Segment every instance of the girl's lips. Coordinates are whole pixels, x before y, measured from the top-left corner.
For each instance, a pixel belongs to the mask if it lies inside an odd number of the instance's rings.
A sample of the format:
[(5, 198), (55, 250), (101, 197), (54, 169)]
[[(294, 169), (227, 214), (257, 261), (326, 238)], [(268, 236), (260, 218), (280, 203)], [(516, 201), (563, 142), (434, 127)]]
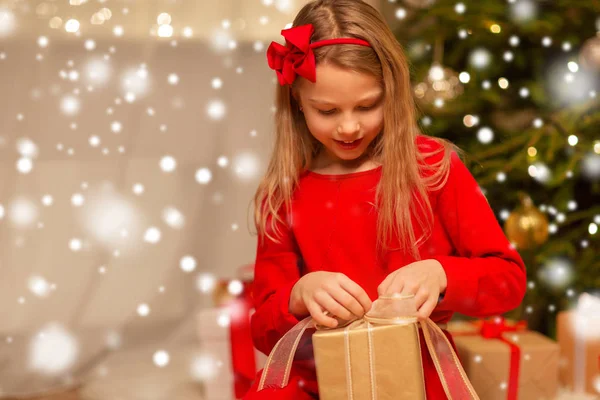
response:
[(362, 141), (363, 139), (361, 138), (356, 140), (351, 143), (344, 143), (344, 141), (335, 140), (335, 141), (342, 149), (347, 150), (352, 150), (358, 147)]

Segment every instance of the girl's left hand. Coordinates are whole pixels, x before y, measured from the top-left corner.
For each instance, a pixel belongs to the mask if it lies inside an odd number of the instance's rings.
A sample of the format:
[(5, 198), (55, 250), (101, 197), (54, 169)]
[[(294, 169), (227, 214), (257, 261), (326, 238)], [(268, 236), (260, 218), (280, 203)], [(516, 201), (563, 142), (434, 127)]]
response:
[(440, 293), (445, 291), (447, 284), (447, 278), (444, 270), (441, 264), (437, 260), (430, 259), (419, 261), (404, 266), (389, 274), (379, 286), (378, 291), (379, 295), (391, 295), (395, 293), (402, 294), (411, 294), (415, 295), (416, 304), (418, 312), (417, 316), (419, 320), (423, 320), (429, 317), (438, 303)]

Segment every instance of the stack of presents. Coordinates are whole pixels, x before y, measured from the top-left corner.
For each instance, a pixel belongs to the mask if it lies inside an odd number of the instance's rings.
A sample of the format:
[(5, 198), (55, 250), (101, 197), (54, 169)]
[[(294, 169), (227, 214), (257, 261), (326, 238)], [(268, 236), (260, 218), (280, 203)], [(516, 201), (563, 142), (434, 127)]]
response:
[[(446, 379), (449, 386), (463, 374), (467, 389), (477, 394), (463, 398), (490, 400), (585, 400), (600, 399), (600, 298), (582, 293), (575, 309), (557, 313), (557, 341), (553, 340), (537, 332), (528, 330), (526, 323), (496, 318), (473, 321), (451, 321), (446, 329), (452, 334), (458, 353), (454, 355), (461, 365), (455, 374), (446, 371)], [(331, 400), (351, 398), (355, 400), (371, 399), (376, 392), (376, 399), (412, 400), (425, 399), (421, 382), (414, 372), (422, 368), (420, 358), (408, 355), (419, 354), (419, 346), (436, 346), (435, 340), (425, 343), (418, 333), (420, 329), (431, 330), (419, 322), (398, 324), (382, 322), (356, 321), (340, 328), (317, 331), (313, 338), (321, 400)], [(267, 357), (253, 348), (250, 330), (250, 318), (252, 311), (252, 283), (250, 278), (219, 282), (215, 294), (215, 308), (203, 309), (197, 317), (202, 352), (216, 361), (213, 373), (204, 383), (205, 398), (213, 400), (241, 399), (252, 383), (256, 373), (266, 364)], [(453, 368), (450, 355), (441, 354), (439, 360)], [(412, 371), (409, 379), (402, 379), (403, 371)], [(340, 362), (346, 364), (346, 368), (340, 368)], [(280, 353), (275, 358), (288, 356)], [(285, 387), (286, 381), (277, 384)], [(399, 337), (394, 346), (389, 346)]]

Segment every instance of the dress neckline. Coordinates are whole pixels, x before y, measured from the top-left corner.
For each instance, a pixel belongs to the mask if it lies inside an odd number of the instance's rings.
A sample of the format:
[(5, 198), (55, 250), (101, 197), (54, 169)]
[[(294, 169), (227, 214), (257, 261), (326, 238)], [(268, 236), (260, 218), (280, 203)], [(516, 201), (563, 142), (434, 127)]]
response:
[(312, 176), (316, 178), (332, 180), (345, 179), (363, 176), (372, 174), (381, 171), (382, 165), (376, 167), (368, 170), (347, 173), (341, 174), (326, 174), (320, 173), (310, 170), (306, 170), (306, 174)]

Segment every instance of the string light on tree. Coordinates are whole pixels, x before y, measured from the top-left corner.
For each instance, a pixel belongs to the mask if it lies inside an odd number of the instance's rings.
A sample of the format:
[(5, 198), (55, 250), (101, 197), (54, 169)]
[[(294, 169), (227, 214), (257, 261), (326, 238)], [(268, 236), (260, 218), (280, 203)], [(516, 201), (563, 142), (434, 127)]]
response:
[(471, 114), (467, 115), (463, 118), (463, 122), (466, 127), (471, 127), (475, 126), (479, 124), (479, 118), (478, 116), (470, 115)]
[(479, 129), (477, 133), (477, 137), (480, 142), (484, 144), (488, 144), (492, 142), (494, 138), (494, 133), (491, 128), (487, 127), (483, 127)]
[(519, 0), (511, 3), (510, 7), (510, 11), (512, 19), (518, 23), (525, 23), (536, 18), (538, 13), (537, 5), (534, 1), (530, 0)]
[(582, 175), (589, 180), (596, 181), (600, 180), (600, 155), (591, 152), (586, 154), (580, 162)]
[[(463, 93), (463, 86), (457, 73), (451, 69), (443, 67), (437, 62), (430, 67), (426, 80), (415, 85), (414, 92), (417, 99), (422, 106), (428, 107), (432, 104), (437, 108), (443, 107), (446, 101), (454, 99), (458, 96)], [(462, 78), (465, 79), (465, 74)]]
[(546, 36), (542, 38), (542, 46), (546, 47), (550, 47), (552, 44), (552, 38), (548, 37), (550, 36)]
[(477, 48), (471, 52), (469, 57), (469, 61), (472, 66), (477, 69), (483, 69), (487, 68), (490, 64), (492, 60), (492, 55), (487, 49), (483, 48)]
[(550, 170), (547, 165), (541, 162), (538, 162), (529, 166), (528, 171), (529, 175), (537, 181), (541, 183), (545, 183), (549, 182), (552, 177), (552, 174)]
[(552, 289), (557, 290), (563, 290), (572, 283), (573, 277), (573, 265), (567, 258), (553, 258), (548, 260), (540, 270), (538, 276), (542, 283)]
[(573, 147), (574, 146), (576, 146), (578, 142), (578, 137), (575, 135), (569, 135), (568, 140), (568, 144)]

